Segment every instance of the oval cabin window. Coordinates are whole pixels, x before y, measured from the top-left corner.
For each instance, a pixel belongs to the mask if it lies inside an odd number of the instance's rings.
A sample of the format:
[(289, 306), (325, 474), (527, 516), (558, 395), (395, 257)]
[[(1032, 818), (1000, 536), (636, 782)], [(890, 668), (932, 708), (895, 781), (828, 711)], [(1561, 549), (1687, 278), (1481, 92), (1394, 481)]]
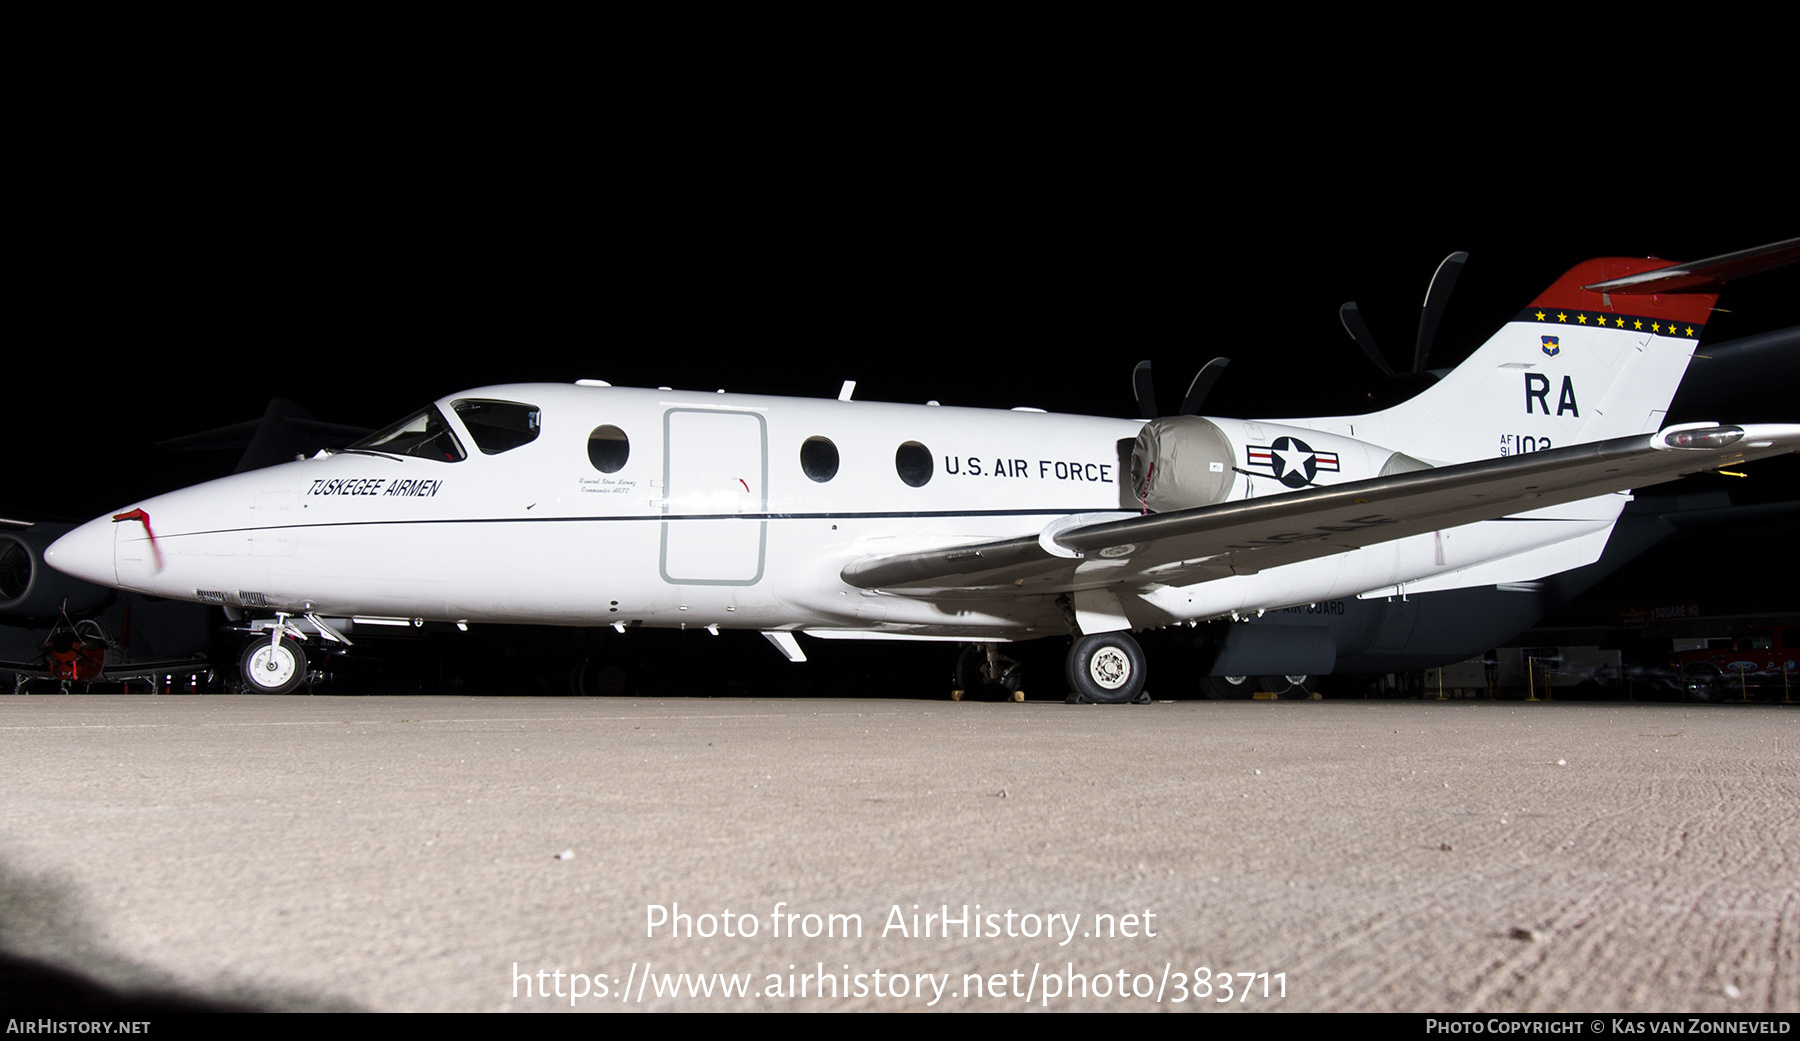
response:
[(907, 441), (899, 447), (896, 454), (896, 468), (898, 475), (903, 482), (912, 487), (920, 487), (928, 483), (933, 474), (933, 461), (930, 450), (917, 441)]
[(828, 482), (837, 474), (840, 463), (838, 450), (830, 439), (820, 436), (813, 436), (804, 441), (800, 449), (800, 461), (803, 472), (810, 480), (820, 483)]
[(614, 473), (623, 468), (629, 457), (630, 448), (628, 438), (618, 426), (608, 424), (595, 428), (590, 434), (588, 444), (588, 455), (591, 463), (599, 472)]

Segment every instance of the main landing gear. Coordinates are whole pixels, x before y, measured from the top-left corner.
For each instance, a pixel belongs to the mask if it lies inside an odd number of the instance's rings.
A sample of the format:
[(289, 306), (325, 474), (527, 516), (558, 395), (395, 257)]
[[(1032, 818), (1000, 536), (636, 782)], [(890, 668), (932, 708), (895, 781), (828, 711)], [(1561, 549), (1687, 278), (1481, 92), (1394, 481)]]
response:
[(952, 699), (958, 701), (970, 696), (1021, 702), (1025, 700), (1022, 684), (1022, 671), (1019, 661), (998, 653), (999, 643), (967, 645), (958, 657), (953, 678)]
[(1144, 691), (1146, 676), (1145, 656), (1137, 643), (1127, 632), (1107, 632), (1078, 637), (1071, 648), (1067, 663), (1067, 679), (1078, 701), (1107, 704), (1134, 702), (1144, 703), (1149, 700)]
[[(1109, 704), (1135, 703), (1146, 704), (1151, 700), (1145, 691), (1146, 657), (1136, 640), (1127, 632), (1109, 632), (1076, 637), (1066, 659), (1066, 673), (1070, 703)], [(952, 700), (978, 699), (1023, 702), (1024, 666), (1020, 660), (1002, 654), (1003, 643), (967, 644), (958, 657), (953, 678)]]

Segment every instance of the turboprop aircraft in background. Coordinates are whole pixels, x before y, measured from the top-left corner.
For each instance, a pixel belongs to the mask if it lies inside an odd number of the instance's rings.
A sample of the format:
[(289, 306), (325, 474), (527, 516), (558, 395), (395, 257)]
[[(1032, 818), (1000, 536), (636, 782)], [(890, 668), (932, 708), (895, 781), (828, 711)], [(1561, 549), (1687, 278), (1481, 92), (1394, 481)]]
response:
[(849, 383), (837, 401), (617, 388), (598, 382), (485, 387), (449, 396), (344, 449), (146, 499), (70, 531), (46, 555), (53, 566), (94, 582), (264, 615), (240, 662), (251, 689), (284, 693), (306, 678), (305, 640), (346, 641), (344, 619), (757, 629), (794, 661), (805, 657), (795, 637), (942, 640), (995, 644), (1072, 634), (1067, 680), (1088, 701), (1134, 701), (1144, 690), (1146, 663), (1131, 631), (1386, 590), (1409, 592), (1528, 581), (1594, 561), (1633, 488), (1800, 448), (1800, 425), (1694, 423), (1658, 429), (1724, 279), (1789, 262), (1800, 254), (1799, 240), (1685, 265), (1629, 257), (1587, 261), (1568, 272), (1448, 376), (1403, 405), (1367, 415), (1263, 422), (1181, 415), (1146, 421), (852, 401)]

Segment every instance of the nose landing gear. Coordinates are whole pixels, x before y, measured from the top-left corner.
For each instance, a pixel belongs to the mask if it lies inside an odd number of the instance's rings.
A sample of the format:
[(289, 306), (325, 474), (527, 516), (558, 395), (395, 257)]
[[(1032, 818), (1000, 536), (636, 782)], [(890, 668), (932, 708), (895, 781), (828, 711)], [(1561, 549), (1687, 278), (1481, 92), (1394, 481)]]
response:
[[(255, 634), (244, 650), (240, 659), (240, 674), (246, 692), (280, 695), (293, 693), (309, 680), (309, 661), (304, 643), (308, 633), (291, 620), (289, 613), (277, 611), (273, 625), (258, 622), (252, 630)], [(349, 647), (350, 640), (313, 612), (308, 611), (302, 616), (319, 638)]]
[(262, 694), (283, 695), (292, 693), (304, 684), (308, 670), (306, 654), (299, 642), (284, 634), (270, 639), (258, 638), (246, 647), (240, 661), (240, 672), (248, 691)]

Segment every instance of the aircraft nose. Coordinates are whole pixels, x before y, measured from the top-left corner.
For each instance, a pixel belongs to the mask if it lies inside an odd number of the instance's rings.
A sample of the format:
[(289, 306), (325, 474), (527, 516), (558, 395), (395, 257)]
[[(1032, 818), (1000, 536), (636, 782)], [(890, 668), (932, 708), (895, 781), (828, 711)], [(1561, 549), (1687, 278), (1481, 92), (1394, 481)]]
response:
[(62, 572), (93, 583), (111, 586), (117, 585), (114, 557), (114, 523), (110, 517), (101, 517), (83, 524), (56, 540), (44, 553), (45, 562)]

